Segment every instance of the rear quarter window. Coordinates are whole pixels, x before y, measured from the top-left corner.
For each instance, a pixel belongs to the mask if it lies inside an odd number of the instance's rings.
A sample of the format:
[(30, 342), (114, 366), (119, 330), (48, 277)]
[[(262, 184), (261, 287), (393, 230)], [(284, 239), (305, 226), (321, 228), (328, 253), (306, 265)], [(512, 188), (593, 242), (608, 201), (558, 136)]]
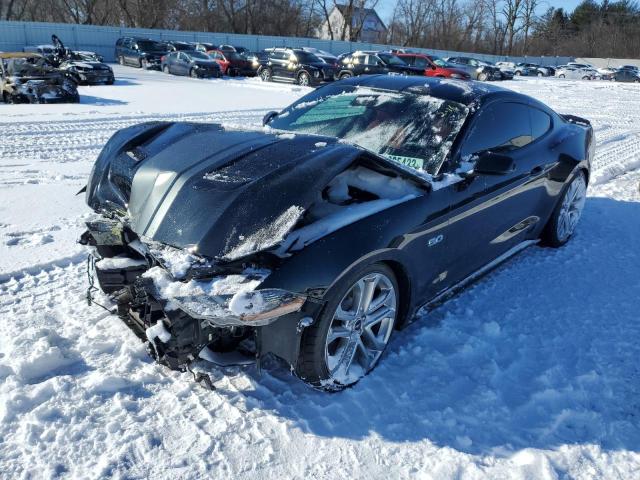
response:
[(543, 136), (550, 130), (552, 121), (550, 116), (546, 113), (536, 108), (529, 108), (530, 117), (531, 121), (531, 126), (533, 141)]

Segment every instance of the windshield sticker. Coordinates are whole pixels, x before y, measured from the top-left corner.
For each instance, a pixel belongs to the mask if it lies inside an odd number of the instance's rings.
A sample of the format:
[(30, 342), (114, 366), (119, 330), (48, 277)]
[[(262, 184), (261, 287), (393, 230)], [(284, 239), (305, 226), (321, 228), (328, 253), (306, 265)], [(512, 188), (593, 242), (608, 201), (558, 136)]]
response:
[(300, 125), (327, 121), (358, 116), (364, 114), (367, 108), (366, 105), (353, 105), (354, 100), (358, 97), (355, 95), (336, 95), (328, 98), (322, 102), (312, 107), (295, 121), (292, 125)]
[(422, 170), (424, 166), (424, 160), (420, 158), (403, 156), (397, 155), (383, 154), (384, 157), (401, 164), (405, 166), (410, 167), (417, 170)]

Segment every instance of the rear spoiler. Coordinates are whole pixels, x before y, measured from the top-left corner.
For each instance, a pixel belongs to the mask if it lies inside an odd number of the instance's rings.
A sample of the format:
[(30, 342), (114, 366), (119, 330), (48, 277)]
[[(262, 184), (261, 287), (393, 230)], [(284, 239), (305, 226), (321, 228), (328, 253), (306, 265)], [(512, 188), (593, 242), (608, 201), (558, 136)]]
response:
[(577, 116), (566, 114), (562, 114), (564, 115), (559, 115), (567, 122), (579, 125), (586, 126), (590, 127), (591, 125), (590, 121), (586, 119)]

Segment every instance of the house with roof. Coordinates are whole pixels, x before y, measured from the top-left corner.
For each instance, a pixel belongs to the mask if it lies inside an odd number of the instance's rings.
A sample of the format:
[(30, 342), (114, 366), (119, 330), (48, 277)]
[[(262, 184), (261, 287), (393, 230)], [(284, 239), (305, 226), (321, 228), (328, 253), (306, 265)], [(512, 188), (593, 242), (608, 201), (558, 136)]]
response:
[(318, 37), (321, 39), (345, 40), (360, 41), (370, 43), (381, 43), (386, 40), (388, 29), (374, 8), (365, 8), (355, 5), (336, 4), (329, 13), (328, 20), (325, 19), (318, 30)]

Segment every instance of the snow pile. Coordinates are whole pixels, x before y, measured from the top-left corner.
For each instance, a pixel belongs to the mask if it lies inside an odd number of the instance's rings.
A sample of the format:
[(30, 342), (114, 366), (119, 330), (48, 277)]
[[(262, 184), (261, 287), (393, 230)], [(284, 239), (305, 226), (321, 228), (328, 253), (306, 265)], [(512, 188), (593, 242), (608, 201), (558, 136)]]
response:
[(215, 277), (209, 280), (198, 280), (192, 279), (187, 282), (176, 280), (165, 270), (160, 267), (153, 267), (143, 274), (143, 277), (152, 279), (155, 286), (162, 299), (167, 301), (165, 310), (176, 310), (180, 308), (186, 309), (191, 313), (201, 317), (222, 317), (231, 315), (237, 312), (230, 305), (238, 305), (246, 299), (245, 293), (254, 291), (266, 279), (270, 272), (267, 270), (247, 269), (241, 274)]
[(131, 258), (124, 254), (113, 257), (102, 259), (96, 262), (96, 267), (102, 270), (119, 269), (124, 269), (141, 266), (147, 266), (147, 261), (143, 259), (137, 259)]
[(392, 177), (374, 171), (368, 168), (360, 167), (355, 168), (347, 170), (332, 180), (328, 187), (328, 197), (330, 201), (337, 203), (348, 201), (351, 198), (349, 194), (349, 186), (368, 192), (372, 193), (380, 198), (395, 199), (403, 197), (410, 194), (417, 196), (424, 193), (413, 184), (405, 179), (400, 177)]
[(167, 330), (162, 321), (158, 321), (152, 326), (146, 329), (145, 334), (148, 340), (153, 343), (156, 338), (165, 343), (169, 341), (171, 337), (171, 333)]

